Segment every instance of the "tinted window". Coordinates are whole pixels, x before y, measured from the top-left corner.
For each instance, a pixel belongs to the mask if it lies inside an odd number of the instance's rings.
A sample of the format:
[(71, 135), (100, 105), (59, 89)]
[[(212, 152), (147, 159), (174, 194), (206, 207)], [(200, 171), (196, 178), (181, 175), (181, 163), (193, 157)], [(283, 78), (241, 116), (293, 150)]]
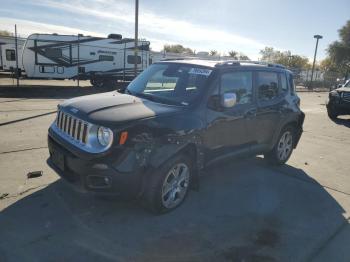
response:
[(252, 72), (242, 71), (238, 71), (234, 72), (224, 73), (221, 77), (221, 87), (220, 91), (222, 94), (225, 93), (235, 93), (237, 97), (237, 104), (243, 104), (250, 103), (252, 99)]
[(286, 92), (288, 89), (288, 85), (286, 76), (283, 72), (283, 74), (280, 74), (281, 80), (281, 88), (283, 92)]
[(104, 55), (100, 55), (99, 58), (100, 61), (113, 61), (114, 59), (114, 57), (112, 56)]
[(258, 72), (257, 84), (258, 88), (258, 94), (259, 100), (266, 101), (273, 99), (278, 96), (278, 77), (277, 73), (269, 72)]
[(15, 54), (15, 50), (11, 49), (6, 49), (6, 60), (9, 61), (15, 61), (16, 59)]
[(295, 92), (295, 85), (294, 81), (293, 76), (292, 74), (288, 74), (289, 84), (291, 92), (292, 93), (294, 94)]
[(62, 50), (58, 48), (46, 48), (45, 51), (45, 55), (49, 58), (61, 58), (62, 56)]
[[(135, 60), (135, 56), (133, 55), (128, 55), (127, 58), (127, 63), (132, 64), (136, 63), (134, 62)], [(141, 64), (141, 57), (139, 56), (137, 56), (137, 64)]]

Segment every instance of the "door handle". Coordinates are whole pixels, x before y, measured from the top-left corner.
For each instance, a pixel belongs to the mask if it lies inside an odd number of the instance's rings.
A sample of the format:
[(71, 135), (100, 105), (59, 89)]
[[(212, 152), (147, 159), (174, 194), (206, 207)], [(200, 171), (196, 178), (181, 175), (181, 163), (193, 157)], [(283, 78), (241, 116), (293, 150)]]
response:
[(256, 117), (257, 111), (256, 109), (250, 109), (252, 110), (247, 110), (249, 111), (245, 112), (244, 117), (247, 118), (251, 118)]

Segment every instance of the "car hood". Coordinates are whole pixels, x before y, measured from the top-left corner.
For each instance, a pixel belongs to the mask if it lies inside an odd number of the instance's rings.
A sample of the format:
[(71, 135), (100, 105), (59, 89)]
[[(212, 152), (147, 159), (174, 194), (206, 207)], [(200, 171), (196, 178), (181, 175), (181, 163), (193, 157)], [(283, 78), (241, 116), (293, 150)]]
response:
[(341, 88), (337, 88), (336, 91), (339, 92), (350, 92), (350, 88), (348, 87), (339, 87)]
[(117, 92), (110, 92), (106, 93), (84, 96), (71, 99), (65, 101), (59, 106), (66, 112), (76, 116), (92, 123), (109, 126), (124, 122), (148, 118), (163, 115), (176, 113), (180, 111), (181, 107), (177, 106), (167, 105), (154, 102), (141, 98), (126, 94), (121, 94)]

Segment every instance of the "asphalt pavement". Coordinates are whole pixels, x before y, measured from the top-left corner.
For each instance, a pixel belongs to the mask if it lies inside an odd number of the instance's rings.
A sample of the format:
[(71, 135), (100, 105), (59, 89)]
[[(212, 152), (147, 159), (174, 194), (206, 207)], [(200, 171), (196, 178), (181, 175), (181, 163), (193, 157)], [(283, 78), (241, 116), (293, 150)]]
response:
[[(127, 202), (112, 198), (107, 199), (75, 192), (46, 165), (48, 154), (46, 139), (48, 127), (55, 117), (56, 106), (62, 99), (46, 97), (33, 99), (29, 97), (15, 98), (0, 98), (0, 261), (192, 261), (350, 261), (350, 229), (349, 225), (350, 197), (350, 117), (342, 117), (336, 121), (330, 120), (326, 114), (325, 103), (327, 93), (300, 93), (302, 110), (306, 113), (303, 135), (297, 148), (286, 165), (279, 167), (269, 167), (261, 156), (233, 161), (205, 170), (201, 180), (199, 191), (191, 191), (184, 204), (173, 212), (159, 216), (151, 215), (135, 202)], [(43, 171), (42, 177), (26, 179), (29, 171)]]

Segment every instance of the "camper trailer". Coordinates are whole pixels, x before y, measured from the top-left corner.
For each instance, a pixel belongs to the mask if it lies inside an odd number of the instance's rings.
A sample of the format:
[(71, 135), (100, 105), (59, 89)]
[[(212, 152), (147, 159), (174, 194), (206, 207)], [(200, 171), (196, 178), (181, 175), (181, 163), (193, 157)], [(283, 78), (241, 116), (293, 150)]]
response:
[[(77, 35), (37, 34), (31, 34), (26, 41), (23, 50), (23, 65), (28, 78), (55, 79), (73, 79), (90, 80), (93, 85), (99, 87), (109, 85), (117, 80), (131, 80), (134, 76), (134, 63), (135, 59), (134, 52), (134, 40), (129, 38), (123, 38), (118, 34), (111, 34), (106, 38)], [(138, 43), (137, 70), (138, 74), (145, 69), (149, 64), (149, 42), (141, 39)]]
[(18, 68), (22, 71), (24, 70), (22, 64), (22, 50), (23, 46), (21, 45), (17, 45), (18, 52), (16, 52), (16, 48), (15, 44), (4, 44), (2, 45), (1, 46), (1, 55), (2, 69), (5, 71), (14, 71), (16, 67), (16, 53), (18, 53)]
[[(13, 67), (11, 60), (7, 59), (6, 58), (6, 49), (11, 49), (15, 50), (15, 44), (16, 40), (14, 36), (6, 36), (0, 35), (0, 70), (5, 70), (5, 71), (9, 70), (4, 68), (4, 63), (6, 67), (7, 68), (11, 68), (11, 66)], [(17, 42), (19, 54), (20, 57), (22, 53), (22, 47), (25, 43), (25, 39), (20, 37), (17, 37)], [(21, 68), (22, 63), (20, 59), (18, 62), (18, 67)], [(9, 59), (11, 56), (10, 51), (9, 53), (8, 51)], [(12, 52), (12, 58), (14, 54)], [(15, 65), (14, 65), (15, 68), (17, 66)], [(8, 60), (9, 62), (5, 61)]]

